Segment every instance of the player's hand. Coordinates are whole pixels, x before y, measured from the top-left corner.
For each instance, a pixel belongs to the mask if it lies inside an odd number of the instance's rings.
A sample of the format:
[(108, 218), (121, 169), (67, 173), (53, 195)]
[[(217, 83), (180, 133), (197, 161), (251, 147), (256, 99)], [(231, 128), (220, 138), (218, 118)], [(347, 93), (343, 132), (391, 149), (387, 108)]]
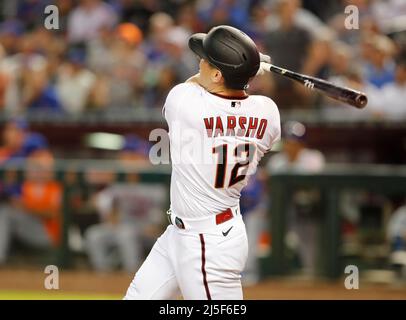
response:
[(266, 72), (270, 72), (269, 66), (266, 62), (262, 62), (261, 61), (260, 66), (257, 72), (256, 76), (265, 74)]
[(260, 57), (260, 62), (272, 63), (271, 62), (271, 57), (268, 55), (262, 54), (264, 53), (259, 53)]
[(266, 72), (270, 72), (269, 67), (268, 68), (267, 64), (271, 63), (271, 57), (268, 55), (267, 55), (260, 53), (260, 66), (258, 70), (256, 75), (262, 75), (266, 73)]

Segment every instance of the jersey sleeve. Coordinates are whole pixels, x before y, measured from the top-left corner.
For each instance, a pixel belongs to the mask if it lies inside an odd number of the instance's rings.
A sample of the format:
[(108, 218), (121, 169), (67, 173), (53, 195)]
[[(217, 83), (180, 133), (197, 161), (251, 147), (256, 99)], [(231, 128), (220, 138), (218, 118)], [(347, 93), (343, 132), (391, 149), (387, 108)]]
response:
[(195, 85), (190, 83), (181, 83), (172, 88), (168, 94), (164, 105), (162, 111), (164, 117), (168, 123), (173, 121), (177, 113), (177, 111), (186, 95), (193, 90)]
[(269, 134), (269, 138), (267, 148), (268, 151), (270, 151), (273, 145), (279, 141), (280, 141), (281, 137), (281, 129), (280, 114), (277, 106), (273, 100), (267, 97), (266, 96), (265, 103), (265, 111), (267, 114), (269, 124), (270, 122)]

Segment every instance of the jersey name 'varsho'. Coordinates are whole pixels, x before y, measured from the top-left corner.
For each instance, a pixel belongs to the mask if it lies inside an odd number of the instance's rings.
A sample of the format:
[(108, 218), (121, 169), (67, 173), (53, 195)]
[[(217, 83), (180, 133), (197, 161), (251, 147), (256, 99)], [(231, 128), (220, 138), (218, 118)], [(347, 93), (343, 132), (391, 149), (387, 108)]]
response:
[(200, 86), (194, 83), (183, 83), (174, 87), (169, 93), (164, 106), (164, 114), (169, 127), (172, 166), (171, 189), (171, 209), (174, 214), (182, 218), (195, 219), (204, 218), (234, 207), (238, 206), (241, 191), (246, 184), (250, 175), (255, 173), (258, 163), (265, 153), (269, 151), (274, 143), (280, 139), (280, 116), (276, 105), (269, 97), (253, 95), (242, 98), (226, 98), (207, 92)]

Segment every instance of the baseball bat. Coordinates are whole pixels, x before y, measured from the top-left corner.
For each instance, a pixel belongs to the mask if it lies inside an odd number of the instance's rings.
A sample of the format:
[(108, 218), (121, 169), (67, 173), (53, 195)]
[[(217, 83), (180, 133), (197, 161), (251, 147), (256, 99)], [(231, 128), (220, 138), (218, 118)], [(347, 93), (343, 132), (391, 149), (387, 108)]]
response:
[(331, 82), (321, 79), (291, 71), (274, 65), (266, 62), (266, 67), (269, 67), (269, 70), (273, 72), (289, 78), (294, 80), (302, 84), (310, 89), (316, 89), (322, 93), (332, 98), (346, 103), (359, 109), (363, 108), (367, 105), (368, 99), (365, 93), (346, 87), (339, 86)]

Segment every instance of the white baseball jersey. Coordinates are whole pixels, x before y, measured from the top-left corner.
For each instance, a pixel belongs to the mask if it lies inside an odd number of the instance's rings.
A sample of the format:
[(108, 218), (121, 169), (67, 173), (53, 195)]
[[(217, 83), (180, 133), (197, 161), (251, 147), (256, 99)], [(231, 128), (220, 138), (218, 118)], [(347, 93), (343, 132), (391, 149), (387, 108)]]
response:
[(174, 87), (167, 96), (163, 111), (169, 127), (172, 166), (171, 189), (171, 209), (174, 214), (182, 218), (197, 219), (210, 216), (239, 205), (240, 192), (247, 183), (248, 176), (255, 173), (258, 163), (263, 156), (280, 137), (280, 117), (276, 104), (268, 97), (256, 95), (244, 97), (225, 97), (210, 93), (200, 86), (194, 83), (183, 83)]
[(244, 223), (236, 208), (236, 214), (233, 218), (216, 224), (211, 217), (225, 210), (239, 205), (240, 192), (247, 183), (248, 176), (254, 173), (260, 159), (280, 137), (280, 124), (279, 113), (276, 106), (271, 99), (261, 96), (251, 96), (244, 98), (231, 98), (221, 97), (208, 92), (198, 85), (191, 83), (184, 83), (173, 88), (168, 96), (163, 110), (169, 126), (169, 133), (171, 144), (172, 173), (171, 186), (171, 211), (186, 223), (184, 228), (172, 222), (155, 244), (146, 260), (138, 271), (128, 289), (124, 299), (172, 299), (180, 292), (184, 299), (219, 299), (238, 300), (243, 298), (241, 277), (248, 255), (248, 242)]

